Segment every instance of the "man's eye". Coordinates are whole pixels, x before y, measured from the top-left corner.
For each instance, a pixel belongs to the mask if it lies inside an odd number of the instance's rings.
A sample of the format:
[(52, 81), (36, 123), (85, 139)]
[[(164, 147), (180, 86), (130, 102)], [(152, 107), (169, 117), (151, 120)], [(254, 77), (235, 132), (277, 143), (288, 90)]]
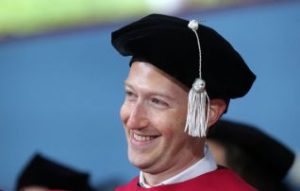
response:
[(131, 96), (134, 94), (130, 91), (126, 90), (125, 91), (125, 95), (130, 97)]
[(151, 100), (151, 104), (152, 103), (159, 106), (165, 106), (165, 107), (169, 105), (164, 101), (157, 98), (152, 98)]
[(132, 100), (136, 98), (136, 96), (132, 91), (126, 90), (125, 89), (125, 93), (126, 99)]

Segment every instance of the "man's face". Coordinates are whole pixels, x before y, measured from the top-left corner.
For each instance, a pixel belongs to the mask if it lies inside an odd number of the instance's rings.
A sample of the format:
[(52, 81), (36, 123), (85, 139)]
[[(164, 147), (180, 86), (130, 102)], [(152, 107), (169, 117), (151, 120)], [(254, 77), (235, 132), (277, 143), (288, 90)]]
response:
[(188, 92), (168, 77), (161, 71), (152, 65), (144, 62), (135, 61), (132, 65), (127, 79), (125, 82), (125, 90), (126, 94), (124, 102), (121, 108), (120, 115), (124, 125), (128, 144), (128, 153), (129, 161), (135, 166), (148, 173), (159, 173), (163, 171), (176, 171), (185, 166), (186, 161), (191, 162), (201, 151), (200, 145), (195, 145), (195, 138), (188, 136), (184, 131), (187, 109), (187, 100)]

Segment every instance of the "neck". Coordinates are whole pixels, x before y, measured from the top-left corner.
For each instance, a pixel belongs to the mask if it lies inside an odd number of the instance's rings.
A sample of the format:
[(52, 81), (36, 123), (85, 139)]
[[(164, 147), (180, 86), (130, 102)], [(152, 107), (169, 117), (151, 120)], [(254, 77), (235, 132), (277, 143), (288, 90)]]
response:
[[(154, 186), (159, 184), (165, 180), (166, 180), (176, 175), (190, 167), (204, 157), (204, 150), (199, 149), (195, 152), (185, 153), (187, 154), (182, 154), (182, 156), (179, 161), (174, 161), (174, 164), (170, 164), (170, 167), (159, 171), (153, 172), (148, 172), (147, 170), (143, 170), (143, 174), (145, 182), (150, 186)], [(197, 148), (203, 148), (203, 145), (202, 145)]]

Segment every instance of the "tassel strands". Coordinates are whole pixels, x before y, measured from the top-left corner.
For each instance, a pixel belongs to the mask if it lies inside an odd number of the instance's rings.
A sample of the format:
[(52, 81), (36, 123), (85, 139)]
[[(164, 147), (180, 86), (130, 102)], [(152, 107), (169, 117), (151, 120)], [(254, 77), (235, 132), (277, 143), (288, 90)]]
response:
[(197, 137), (205, 137), (206, 135), (208, 123), (209, 107), (210, 103), (208, 95), (206, 91), (206, 86), (205, 82), (202, 78), (201, 70), (202, 62), (202, 58), (200, 42), (197, 32), (198, 27), (199, 23), (195, 20), (193, 20), (189, 22), (188, 26), (195, 34), (199, 51), (199, 78), (197, 78), (193, 84), (193, 85), (189, 92), (188, 99), (188, 107), (186, 124), (185, 128), (185, 132), (187, 132), (190, 136)]
[(208, 119), (209, 107), (207, 107), (209, 104), (209, 98), (205, 90), (203, 85), (200, 91), (199, 90), (199, 89), (194, 87), (199, 87), (199, 84), (203, 84), (205, 85), (204, 81), (198, 78), (194, 83), (193, 86), (189, 92), (188, 99), (188, 106), (187, 119), (185, 128), (185, 132), (194, 137), (205, 137), (206, 135)]

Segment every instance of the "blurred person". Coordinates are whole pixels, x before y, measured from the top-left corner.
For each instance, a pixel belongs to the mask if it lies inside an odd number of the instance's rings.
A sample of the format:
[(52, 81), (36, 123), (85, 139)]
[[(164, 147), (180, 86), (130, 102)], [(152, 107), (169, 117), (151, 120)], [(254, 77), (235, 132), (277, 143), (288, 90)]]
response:
[(218, 168), (205, 143), (206, 130), (215, 123), (223, 114), (227, 110), (230, 99), (241, 97), (247, 93), (255, 80), (255, 76), (235, 49), (225, 39), (212, 29), (199, 23), (195, 20), (189, 21), (176, 17), (159, 14), (151, 14), (119, 29), (112, 33), (112, 43), (122, 56), (131, 56), (129, 75), (125, 81), (125, 100), (120, 110), (120, 114), (128, 144), (128, 157), (130, 162), (140, 170), (140, 175), (125, 185), (116, 188), (117, 191), (165, 191), (172, 190), (197, 191), (201, 190), (210, 191), (216, 190), (229, 191), (251, 191), (255, 189), (242, 180), (239, 176), (229, 169), (223, 168)]
[(64, 165), (58, 163), (52, 160), (48, 159), (40, 154), (35, 154), (34, 156), (24, 168), (21, 172), (18, 178), (16, 186), (16, 191), (64, 191), (91, 191), (95, 190), (88, 184), (89, 179), (89, 175), (86, 173), (80, 172)]
[(208, 131), (207, 142), (217, 163), (233, 170), (239, 174), (244, 180), (258, 189), (264, 191), (286, 191), (290, 190), (288, 186), (284, 181), (287, 174), (293, 163), (295, 157), (294, 152), (274, 138), (270, 136), (256, 127), (247, 124), (226, 120), (220, 120)]

